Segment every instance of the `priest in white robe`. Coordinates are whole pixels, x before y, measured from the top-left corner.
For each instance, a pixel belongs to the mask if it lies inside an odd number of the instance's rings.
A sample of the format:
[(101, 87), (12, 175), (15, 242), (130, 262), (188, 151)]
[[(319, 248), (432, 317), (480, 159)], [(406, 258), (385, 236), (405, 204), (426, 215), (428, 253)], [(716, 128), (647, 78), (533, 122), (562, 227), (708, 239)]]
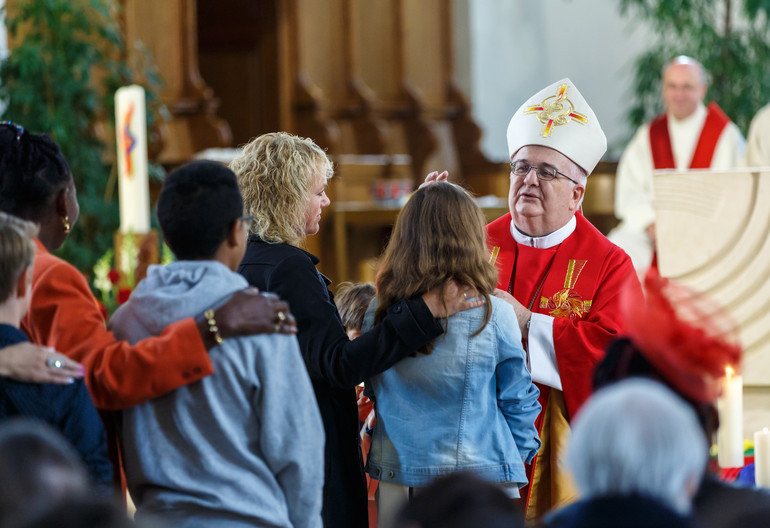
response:
[(699, 62), (689, 57), (681, 56), (667, 64), (663, 71), (662, 84), (662, 97), (666, 111), (639, 129), (621, 156), (616, 177), (615, 198), (615, 216), (622, 221), (609, 235), (608, 239), (625, 249), (641, 277), (653, 261), (655, 238), (655, 218), (653, 204), (653, 170), (666, 169), (732, 168), (741, 164), (746, 144), (737, 126), (712, 102), (706, 107), (703, 102), (707, 91), (706, 71)]

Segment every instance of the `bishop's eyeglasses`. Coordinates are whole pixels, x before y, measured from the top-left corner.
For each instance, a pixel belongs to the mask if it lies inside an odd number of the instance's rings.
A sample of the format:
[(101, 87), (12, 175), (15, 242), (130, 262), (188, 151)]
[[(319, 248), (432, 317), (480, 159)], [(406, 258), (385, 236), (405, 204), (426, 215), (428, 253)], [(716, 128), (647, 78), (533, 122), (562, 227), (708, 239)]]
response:
[(534, 169), (538, 180), (543, 181), (551, 181), (560, 176), (568, 180), (577, 185), (579, 184), (578, 182), (564, 174), (552, 168), (537, 167), (525, 164), (527, 163), (519, 161), (510, 163), (511, 173), (517, 177), (524, 178), (529, 174), (530, 170)]

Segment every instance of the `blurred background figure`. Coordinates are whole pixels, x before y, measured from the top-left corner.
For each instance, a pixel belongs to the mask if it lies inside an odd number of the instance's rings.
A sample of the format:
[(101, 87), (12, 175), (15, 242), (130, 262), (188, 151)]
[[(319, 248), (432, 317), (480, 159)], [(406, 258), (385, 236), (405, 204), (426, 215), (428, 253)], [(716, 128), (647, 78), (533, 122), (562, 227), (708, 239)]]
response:
[(746, 153), (746, 165), (754, 167), (761, 166), (766, 167), (770, 166), (770, 103), (757, 112), (751, 123), (748, 134)]
[(480, 479), (474, 475), (463, 473), (456, 473), (439, 479), (419, 493), (401, 510), (396, 519), (396, 528), (523, 528), (522, 514), (506, 494), (496, 485)]
[(13, 526), (31, 520), (73, 497), (83, 497), (89, 493), (88, 476), (84, 465), (79, 456), (60, 433), (43, 423), (15, 417), (0, 425), (0, 527)]
[(679, 56), (670, 61), (663, 69), (661, 95), (666, 111), (647, 124), (640, 127), (620, 158), (617, 171), (615, 193), (615, 215), (622, 223), (608, 235), (609, 239), (624, 249), (630, 256), (641, 277), (652, 262), (655, 249), (655, 219), (653, 205), (653, 170), (666, 169), (736, 168), (742, 161), (745, 148), (745, 141), (739, 129), (724, 113), (715, 102), (703, 105), (708, 89), (707, 73), (700, 62), (688, 56)]
[(599, 391), (586, 404), (576, 418), (571, 441), (566, 454), (566, 462), (573, 475), (581, 497), (579, 502), (554, 512), (545, 519), (544, 526), (548, 528), (613, 527), (683, 527), (692, 525), (688, 518), (692, 500), (706, 467), (707, 457), (704, 435), (691, 408), (664, 385), (648, 380), (626, 381)]
[[(365, 314), (370, 303), (376, 294), (376, 289), (373, 283), (363, 283), (343, 282), (338, 285), (334, 299), (340, 314), (341, 319), (349, 339), (353, 340), (361, 335)], [(362, 383), (356, 386), (356, 392), (359, 417), (361, 451), (364, 464), (366, 464), (371, 444), (373, 428), (376, 422), (373, 403), (364, 393), (364, 384)], [(378, 481), (367, 474), (366, 477), (367, 487), (369, 520), (370, 526), (376, 526), (377, 511), (375, 497)]]

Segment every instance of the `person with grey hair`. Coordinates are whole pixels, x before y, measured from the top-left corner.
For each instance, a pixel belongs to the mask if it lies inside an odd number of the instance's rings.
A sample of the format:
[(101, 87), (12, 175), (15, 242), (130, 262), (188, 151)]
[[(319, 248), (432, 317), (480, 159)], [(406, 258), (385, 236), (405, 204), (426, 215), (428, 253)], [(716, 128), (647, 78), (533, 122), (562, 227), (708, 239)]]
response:
[(566, 465), (572, 473), (582, 500), (550, 514), (544, 521), (544, 528), (568, 528), (624, 526), (628, 528), (690, 526), (691, 502), (706, 469), (707, 458), (705, 437), (693, 409), (667, 387), (654, 381), (643, 379), (632, 379), (615, 384), (599, 391), (589, 400), (575, 420), (571, 441), (566, 454)]
[(655, 244), (655, 218), (653, 206), (652, 172), (658, 169), (687, 169), (732, 168), (741, 164), (745, 147), (745, 141), (739, 129), (724, 113), (715, 102), (703, 105), (708, 90), (707, 73), (701, 62), (686, 56), (678, 56), (665, 65), (662, 72), (661, 94), (665, 112), (639, 128), (621, 156), (617, 170), (615, 190), (615, 216), (622, 222), (607, 237), (628, 252), (641, 277), (652, 262)]

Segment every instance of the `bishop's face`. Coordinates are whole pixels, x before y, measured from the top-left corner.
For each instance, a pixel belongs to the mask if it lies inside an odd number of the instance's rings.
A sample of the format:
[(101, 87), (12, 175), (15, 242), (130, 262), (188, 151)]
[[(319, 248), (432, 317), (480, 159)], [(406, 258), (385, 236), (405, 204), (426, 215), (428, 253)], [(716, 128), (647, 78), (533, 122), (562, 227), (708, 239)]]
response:
[(572, 218), (579, 207), (585, 190), (584, 185), (575, 183), (564, 177), (559, 176), (549, 181), (544, 181), (538, 178), (535, 168), (551, 171), (555, 170), (566, 175), (570, 178), (580, 181), (580, 169), (568, 158), (556, 150), (546, 147), (534, 145), (527, 145), (518, 150), (511, 158), (512, 163), (523, 163), (533, 167), (525, 176), (518, 176), (511, 173), (509, 193), (509, 207), (514, 223), (519, 230), (531, 236), (543, 236), (553, 232), (564, 226)]

